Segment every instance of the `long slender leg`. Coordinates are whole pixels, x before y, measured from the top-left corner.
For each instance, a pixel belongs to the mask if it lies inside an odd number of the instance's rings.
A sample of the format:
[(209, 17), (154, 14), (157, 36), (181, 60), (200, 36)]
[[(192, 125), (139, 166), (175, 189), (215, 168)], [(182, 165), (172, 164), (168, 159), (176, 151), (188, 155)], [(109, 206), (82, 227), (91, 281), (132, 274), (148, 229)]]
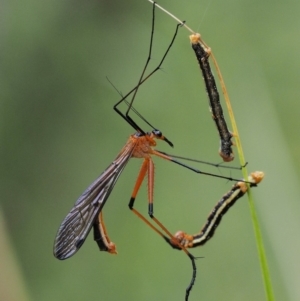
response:
[(251, 183), (247, 181), (234, 178), (220, 175), (206, 172), (202, 171), (198, 169), (185, 164), (164, 153), (153, 149), (151, 152), (151, 154), (167, 160), (177, 164), (191, 170), (196, 173), (210, 176), (218, 178), (225, 179), (229, 181), (239, 181), (247, 183)]
[[(176, 244), (177, 241), (166, 227), (155, 217), (154, 218), (153, 209), (153, 197), (154, 175), (154, 164), (152, 160), (149, 160), (148, 169), (148, 188), (149, 210), (149, 215), (151, 218), (168, 236), (167, 238), (164, 234), (163, 237), (167, 242), (169, 239)], [(192, 270), (193, 268), (192, 277), (190, 283), (186, 289), (185, 301), (186, 300), (187, 301), (189, 297), (190, 291), (191, 291), (196, 279), (196, 275), (197, 271), (195, 262), (196, 258), (190, 253), (187, 250), (182, 244), (178, 244), (178, 248), (183, 250), (187, 255), (191, 261), (192, 263)]]
[(127, 118), (130, 118), (129, 115), (128, 115), (131, 108), (136, 95), (138, 90), (140, 86), (147, 68), (149, 63), (151, 59), (153, 42), (154, 31), (155, 17), (155, 5), (153, 5), (152, 16), (152, 22), (151, 31), (150, 42), (149, 51), (145, 66), (139, 79), (138, 84), (134, 92), (131, 100), (129, 103), (129, 105), (125, 115), (126, 115)]
[[(153, 43), (154, 30), (155, 16), (155, 4), (153, 5), (152, 24), (151, 35), (150, 40), (150, 44), (148, 56), (137, 86), (135, 87), (123, 97), (120, 101), (115, 104), (114, 109), (119, 115), (123, 118), (136, 130), (144, 134), (145, 133), (136, 123), (129, 115), (130, 110), (132, 110), (144, 121), (150, 126), (155, 129), (148, 121), (144, 119), (138, 111), (132, 106), (136, 95), (140, 85), (157, 71), (159, 70), (174, 42), (178, 32), (179, 27), (183, 24), (178, 24), (172, 39), (165, 53), (158, 66), (145, 77), (144, 76), (151, 58)], [(124, 101), (128, 106), (128, 108), (125, 115), (118, 109), (118, 105)], [(126, 99), (132, 93), (134, 93), (129, 103)]]
[[(151, 158), (145, 158), (141, 168), (135, 185), (133, 191), (129, 204), (129, 207), (133, 212), (156, 232), (163, 237), (167, 241), (170, 239), (176, 243), (176, 240), (171, 233), (158, 219), (154, 217), (153, 212), (153, 198), (154, 176), (154, 164)], [(148, 175), (148, 203), (149, 201), (148, 209), (148, 213), (152, 220), (167, 234), (169, 238), (168, 238), (159, 230), (155, 227), (140, 213), (134, 208), (134, 204), (137, 194), (144, 179), (147, 173)], [(185, 248), (185, 247), (178, 244), (178, 248), (183, 250), (189, 257), (192, 256)]]
[[(177, 241), (161, 222), (156, 219), (153, 214), (153, 197), (154, 175), (154, 165), (152, 160), (150, 156), (145, 158), (141, 168), (135, 185), (133, 191), (129, 204), (129, 207), (133, 213), (137, 216), (143, 221), (153, 230), (168, 242), (172, 241), (177, 245)], [(149, 222), (143, 215), (133, 208), (136, 197), (139, 190), (144, 179), (146, 174), (148, 174), (148, 188), (149, 214), (152, 219), (162, 230), (161, 231)], [(192, 265), (192, 278), (186, 290), (185, 299), (187, 301), (191, 290), (195, 282), (196, 276), (196, 266), (195, 262), (196, 258), (192, 254), (188, 252), (186, 248), (178, 242), (178, 249), (182, 249), (187, 255), (191, 261)], [(162, 231), (168, 235), (167, 236), (163, 234)], [(160, 155), (161, 157), (164, 155)]]
[[(140, 170), (138, 177), (136, 181), (129, 204), (129, 206), (130, 210), (157, 233), (162, 237), (165, 238), (164, 234), (150, 223), (139, 211), (134, 208), (134, 203), (138, 192), (148, 170), (149, 162), (152, 162), (153, 165), (153, 163), (151, 159), (149, 158), (145, 158)], [(152, 189), (152, 195), (153, 193), (153, 187)]]

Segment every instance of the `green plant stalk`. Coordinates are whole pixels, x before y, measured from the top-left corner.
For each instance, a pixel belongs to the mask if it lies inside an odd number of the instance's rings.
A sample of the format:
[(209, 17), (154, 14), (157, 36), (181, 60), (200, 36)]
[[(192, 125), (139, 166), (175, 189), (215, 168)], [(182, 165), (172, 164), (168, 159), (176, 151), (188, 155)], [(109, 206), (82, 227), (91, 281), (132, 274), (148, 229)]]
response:
[(269, 269), (266, 256), (262, 235), (260, 229), (258, 220), (256, 212), (251, 189), (249, 189), (248, 192), (248, 202), (252, 219), (256, 240), (256, 244), (257, 246), (261, 269), (267, 298), (268, 301), (273, 301), (275, 300)]
[[(250, 186), (248, 184), (248, 191), (247, 189), (248, 198), (248, 202), (254, 230), (258, 255), (260, 263), (261, 269), (266, 295), (268, 301), (275, 301), (270, 273), (269, 270), (262, 236), (256, 212), (253, 196)], [(234, 116), (230, 101), (223, 78), (221, 72), (219, 68), (216, 59), (211, 52), (211, 57), (215, 65), (222, 89), (228, 111), (233, 130), (239, 158), (241, 166), (244, 166), (246, 162), (243, 151), (241, 142), (239, 137), (237, 125)], [(244, 179), (248, 178), (247, 168), (246, 167), (242, 169)]]

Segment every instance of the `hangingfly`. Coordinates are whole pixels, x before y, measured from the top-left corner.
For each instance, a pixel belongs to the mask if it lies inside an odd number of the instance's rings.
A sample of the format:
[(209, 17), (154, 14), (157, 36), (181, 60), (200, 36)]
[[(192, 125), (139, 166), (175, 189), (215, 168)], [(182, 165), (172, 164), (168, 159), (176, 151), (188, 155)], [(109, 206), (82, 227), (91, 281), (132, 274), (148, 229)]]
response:
[[(168, 154), (155, 150), (156, 140), (163, 140), (171, 146), (173, 145), (162, 133), (150, 124), (133, 106), (133, 102), (140, 85), (157, 71), (159, 70), (169, 51), (176, 37), (178, 30), (182, 23), (177, 25), (175, 33), (165, 53), (158, 66), (146, 76), (144, 76), (151, 56), (154, 28), (155, 4), (154, 2), (149, 54), (144, 68), (142, 74), (136, 87), (127, 94), (114, 106), (114, 110), (131, 126), (136, 130), (135, 134), (131, 135), (125, 145), (115, 159), (104, 171), (83, 193), (78, 199), (59, 227), (55, 240), (54, 247), (54, 256), (61, 260), (67, 259), (76, 253), (83, 244), (92, 227), (94, 228), (94, 237), (101, 251), (106, 251), (110, 253), (116, 253), (115, 244), (111, 242), (107, 235), (102, 214), (102, 210), (119, 177), (124, 169), (130, 158), (141, 158), (143, 162), (129, 202), (129, 207), (135, 215), (136, 215), (161, 236), (165, 239), (168, 237), (172, 244), (186, 253), (192, 262), (192, 278), (189, 285), (186, 290), (186, 301), (195, 281), (196, 275), (195, 257), (187, 251), (185, 245), (175, 238), (161, 222), (154, 216), (153, 205), (154, 177), (154, 164), (152, 158), (153, 155), (180, 165), (196, 173), (207, 175), (233, 181), (239, 181), (238, 179), (205, 172), (180, 162), (175, 158), (185, 158), (168, 155)], [(148, 213), (155, 226), (133, 207), (138, 192), (143, 181), (146, 176), (148, 177)], [(152, 128), (152, 132), (146, 132), (128, 115), (132, 111), (135, 113), (147, 124)], [(121, 103), (127, 104), (128, 108), (125, 114), (120, 111), (118, 107)], [(127, 98), (132, 95), (131, 101), (127, 101)], [(223, 166), (215, 165), (219, 167)]]
[[(152, 154), (165, 158), (166, 156), (155, 151), (152, 147), (156, 145), (155, 139), (167, 140), (158, 132), (154, 132), (143, 135), (139, 133), (130, 136), (126, 144), (113, 162), (108, 167), (87, 189), (79, 198), (69, 213), (63, 221), (59, 229), (55, 240), (54, 249), (54, 253), (55, 257), (62, 260), (74, 255), (84, 242), (93, 225), (97, 222), (97, 218), (99, 214), (110, 194), (116, 182), (130, 158), (144, 158), (143, 170), (141, 170), (140, 175), (153, 168), (153, 162), (150, 155)], [(151, 178), (154, 174), (150, 172)]]

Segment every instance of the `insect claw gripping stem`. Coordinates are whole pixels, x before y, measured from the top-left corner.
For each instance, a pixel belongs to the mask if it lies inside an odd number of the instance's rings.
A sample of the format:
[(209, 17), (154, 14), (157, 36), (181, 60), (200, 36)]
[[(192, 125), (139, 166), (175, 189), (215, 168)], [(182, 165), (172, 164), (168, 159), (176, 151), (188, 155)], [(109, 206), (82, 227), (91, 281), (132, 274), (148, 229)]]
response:
[(241, 167), (244, 168), (248, 165), (248, 162), (244, 162), (246, 163)]

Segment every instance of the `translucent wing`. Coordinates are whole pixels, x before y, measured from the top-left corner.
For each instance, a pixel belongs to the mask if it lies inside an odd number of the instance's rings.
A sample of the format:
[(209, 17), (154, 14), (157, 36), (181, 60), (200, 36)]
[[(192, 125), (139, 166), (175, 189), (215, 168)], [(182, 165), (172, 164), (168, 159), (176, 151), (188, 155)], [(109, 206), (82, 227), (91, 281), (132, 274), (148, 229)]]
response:
[(54, 245), (54, 256), (61, 260), (66, 259), (74, 255), (84, 242), (97, 216), (101, 210), (109, 196), (117, 180), (130, 158), (135, 147), (135, 143), (128, 143), (122, 150), (118, 156), (104, 172), (93, 182), (79, 198), (76, 202), (74, 206), (63, 221), (57, 233)]

